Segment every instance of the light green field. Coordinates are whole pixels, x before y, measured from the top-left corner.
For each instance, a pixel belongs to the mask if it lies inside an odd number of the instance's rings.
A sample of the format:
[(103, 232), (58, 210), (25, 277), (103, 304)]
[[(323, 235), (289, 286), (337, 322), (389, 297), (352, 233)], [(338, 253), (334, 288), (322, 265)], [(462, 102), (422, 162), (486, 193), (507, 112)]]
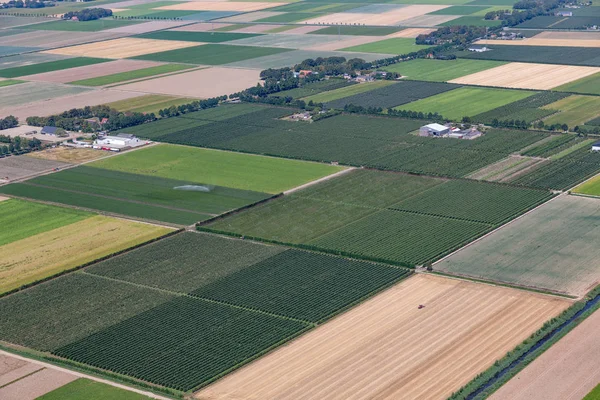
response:
[(10, 79), (5, 79), (7, 80), (0, 80), (0, 87), (9, 86), (22, 83), (26, 81)]
[(505, 62), (498, 61), (478, 60), (461, 59), (449, 60), (417, 59), (406, 62), (403, 62), (383, 68), (384, 70), (401, 74), (406, 79), (430, 81), (444, 82), (505, 64)]
[(380, 80), (378, 81), (361, 83), (321, 93), (303, 98), (303, 100), (307, 102), (311, 101), (318, 103), (324, 103), (343, 98), (390, 85), (396, 83), (395, 81)]
[(600, 384), (598, 384), (592, 391), (585, 396), (583, 400), (600, 400)]
[(72, 84), (86, 86), (102, 86), (148, 77), (156, 75), (179, 71), (193, 68), (189, 65), (175, 64), (166, 64), (153, 67), (146, 68), (125, 72), (108, 75), (100, 77), (70, 82)]
[(106, 104), (110, 107), (120, 111), (152, 112), (156, 113), (161, 109), (167, 108), (173, 105), (176, 106), (192, 102), (195, 99), (182, 98), (163, 95), (146, 95), (118, 101)]
[(163, 144), (98, 161), (88, 165), (95, 167), (137, 174), (155, 176), (193, 182), (223, 186), (231, 188), (271, 193), (275, 194), (301, 185), (344, 169), (340, 167), (316, 163), (260, 156), (183, 146)]
[(595, 74), (555, 88), (553, 90), (559, 91), (572, 92), (592, 94), (600, 94), (600, 72)]
[(144, 400), (150, 398), (137, 393), (87, 379), (80, 378), (48, 393), (35, 400), (79, 400), (83, 399), (88, 400)]
[(541, 108), (553, 110), (560, 110), (560, 112), (552, 115), (544, 120), (546, 124), (550, 125), (558, 123), (561, 124), (566, 124), (570, 127), (583, 124), (585, 122), (600, 116), (600, 97), (594, 96), (572, 95), (556, 102), (547, 105)]
[(431, 46), (420, 45), (416, 45), (414, 39), (410, 38), (392, 38), (384, 40), (341, 49), (341, 51), (375, 53), (390, 54), (406, 54), (430, 47)]
[(487, 88), (462, 87), (410, 103), (396, 107), (397, 109), (414, 111), (427, 113), (432, 112), (437, 112), (445, 118), (456, 120), (460, 120), (466, 116), (473, 116), (496, 108), (515, 101), (523, 99), (534, 94), (535, 92), (503, 89)]
[(599, 175), (576, 187), (576, 188), (571, 191), (575, 193), (597, 196), (600, 196), (600, 175)]

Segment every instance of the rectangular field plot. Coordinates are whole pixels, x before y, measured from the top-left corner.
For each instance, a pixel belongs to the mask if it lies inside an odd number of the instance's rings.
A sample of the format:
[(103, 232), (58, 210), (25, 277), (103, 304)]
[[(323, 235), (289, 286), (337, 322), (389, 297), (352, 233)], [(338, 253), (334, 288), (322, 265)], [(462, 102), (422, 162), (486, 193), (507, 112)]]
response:
[(337, 100), (367, 92), (380, 88), (395, 84), (393, 81), (381, 80), (371, 82), (367, 82), (345, 86), (340, 88), (335, 88), (331, 90), (304, 98), (305, 101), (312, 101), (316, 103), (328, 103)]
[(596, 199), (563, 195), (551, 201), (527, 215), (446, 259), (434, 265), (434, 269), (452, 273), (558, 292), (579, 296), (600, 282), (600, 271), (596, 246), (600, 232), (597, 223), (600, 212), (600, 202)]
[(532, 95), (525, 98), (488, 111), (474, 116), (473, 120), (491, 124), (494, 119), (501, 121), (514, 120), (523, 120), (530, 123), (543, 118), (556, 112), (555, 110), (549, 109), (545, 109), (542, 107), (550, 104), (569, 96), (570, 95), (566, 93), (543, 91)]
[(549, 198), (549, 192), (539, 190), (514, 188), (509, 186), (460, 181), (444, 181), (439, 179), (416, 177), (384, 172), (359, 170), (258, 206), (250, 210), (208, 224), (206, 229), (228, 232), (246, 236), (311, 247), (326, 251), (350, 256), (411, 266), (435, 259)]
[(562, 124), (566, 124), (571, 127), (584, 124), (586, 122), (600, 116), (600, 97), (596, 96), (573, 95), (544, 106), (543, 108), (548, 110), (559, 111), (545, 119), (544, 122), (549, 125), (557, 123)]
[(470, 60), (464, 59), (444, 60), (416, 59), (407, 62), (403, 62), (392, 66), (384, 67), (384, 70), (401, 74), (406, 79), (440, 82), (446, 82), (460, 77), (496, 67), (504, 64), (503, 62), (495, 61)]
[[(47, 51), (44, 53), (76, 56), (108, 58), (112, 59), (127, 58), (144, 55), (145, 54), (162, 52), (189, 47), (197, 46), (198, 44), (194, 42), (133, 38), (120, 38), (111, 40), (55, 49)], [(153, 60), (157, 62), (162, 60)]]
[(407, 54), (428, 48), (430, 46), (420, 45), (416, 45), (414, 39), (406, 38), (391, 38), (380, 41), (341, 49), (342, 51), (357, 52), (366, 52), (390, 54)]
[[(99, 76), (69, 82), (74, 85), (91, 86), (102, 86), (114, 84), (142, 78), (151, 77), (157, 75), (170, 73), (185, 70), (191, 68), (192, 66), (180, 64), (167, 64), (163, 65), (158, 65), (121, 72), (117, 72), (112, 74), (106, 74)], [(141, 62), (137, 60), (119, 60), (115, 62), (125, 61)]]
[(54, 99), (59, 97), (80, 94), (92, 90), (89, 88), (84, 88), (45, 82), (30, 82), (22, 84), (0, 87), (0, 108), (26, 104), (44, 100)]
[(516, 45), (508, 46), (497, 45), (492, 47), (491, 51), (479, 53), (473, 52), (466, 52), (457, 56), (464, 58), (491, 60), (537, 63), (560, 64), (588, 66), (600, 67), (600, 48), (576, 47), (540, 46), (518, 46)]
[(502, 89), (463, 87), (396, 107), (400, 110), (407, 110), (428, 113), (432, 113), (436, 112), (446, 118), (454, 120), (460, 120), (466, 116), (470, 117), (525, 98), (534, 94), (536, 92), (521, 91)]
[[(289, 344), (196, 393), (197, 399), (208, 398), (219, 400), (233, 398), (288, 399), (309, 398), (324, 399), (375, 398), (414, 399), (433, 399), (446, 398), (525, 339), (547, 320), (557, 315), (571, 304), (567, 301), (516, 290), (420, 274), (408, 279)], [(425, 305), (425, 309), (417, 309), (420, 304)]]
[[(219, 44), (208, 44), (197, 46), (197, 43), (189, 42), (183, 42), (192, 44), (194, 47), (182, 49), (159, 52), (154, 49), (150, 48), (141, 56), (136, 58), (157, 61), (174, 62), (205, 65), (220, 65), (266, 56), (287, 52), (292, 49), (248, 46), (235, 46)], [(151, 40), (149, 39), (137, 39), (140, 40)], [(171, 43), (176, 41), (165, 41)], [(152, 54), (148, 54), (151, 50)]]
[(16, 156), (11, 156), (0, 159), (0, 181), (7, 180), (14, 180), (23, 178), (45, 172), (49, 172), (56, 169), (60, 169), (72, 165), (65, 162), (48, 160), (36, 159), (30, 157)]
[(328, 80), (312, 82), (304, 84), (300, 87), (279, 92), (272, 95), (272, 96), (283, 97), (289, 96), (296, 99), (306, 97), (313, 96), (320, 93), (355, 85), (356, 83), (341, 79), (328, 79)]
[(581, 93), (588, 94), (595, 94), (600, 95), (600, 71), (599, 73), (583, 78), (561, 86), (554, 88), (556, 90), (561, 91)]
[(258, 34), (221, 32), (200, 32), (178, 31), (157, 31), (140, 35), (137, 37), (151, 39), (172, 40), (207, 43), (218, 43), (258, 36)]
[(22, 27), (22, 29), (45, 30), (65, 31), (84, 32), (92, 32), (115, 28), (140, 23), (140, 21), (105, 19), (98, 19), (100, 20), (84, 21), (72, 21), (64, 20), (48, 22)]

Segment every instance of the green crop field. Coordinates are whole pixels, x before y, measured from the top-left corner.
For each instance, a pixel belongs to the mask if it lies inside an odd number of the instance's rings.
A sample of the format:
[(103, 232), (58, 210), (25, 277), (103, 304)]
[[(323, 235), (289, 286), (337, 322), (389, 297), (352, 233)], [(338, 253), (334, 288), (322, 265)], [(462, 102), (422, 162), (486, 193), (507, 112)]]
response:
[(160, 74), (164, 74), (172, 72), (175, 72), (192, 68), (190, 65), (176, 64), (166, 64), (157, 66), (119, 73), (93, 78), (71, 82), (69, 83), (72, 84), (86, 86), (103, 86), (152, 76)]
[(152, 112), (157, 114), (160, 109), (168, 108), (173, 105), (178, 106), (182, 104), (186, 104), (194, 101), (194, 99), (182, 98), (170, 96), (158, 95), (146, 95), (118, 101), (106, 104), (106, 105), (119, 111)]
[(89, 218), (92, 214), (82, 211), (47, 205), (14, 199), (11, 199), (0, 202), (0, 219), (2, 222), (2, 228), (0, 231), (0, 246), (64, 226)]
[(384, 67), (384, 70), (401, 74), (406, 79), (429, 81), (444, 82), (464, 76), (499, 66), (505, 64), (504, 62), (495, 61), (473, 60), (464, 59), (444, 60), (416, 59), (409, 61), (396, 64), (392, 66)]
[(84, 57), (76, 57), (67, 59), (22, 66), (13, 68), (7, 68), (0, 70), (0, 77), (11, 78), (30, 75), (47, 72), (55, 71), (77, 67), (96, 64), (109, 61), (108, 59), (90, 58)]
[(546, 191), (511, 187), (503, 185), (463, 181), (451, 181), (441, 184), (441, 180), (371, 171), (354, 171), (343, 176), (256, 207), (250, 212), (243, 212), (206, 225), (206, 229), (310, 247), (349, 256), (406, 265), (415, 265), (439, 257), (549, 198), (551, 194)]
[(150, 398), (140, 394), (113, 386), (83, 378), (78, 379), (39, 397), (35, 400), (79, 400), (83, 399), (90, 400), (150, 400)]
[(460, 120), (466, 116), (470, 117), (525, 98), (534, 94), (536, 92), (504, 89), (466, 87), (460, 88), (396, 107), (398, 109), (414, 111), (427, 113), (432, 112), (436, 112), (446, 118), (454, 120)]
[(0, 80), (0, 87), (9, 86), (17, 84), (23, 83), (26, 81), (10, 79), (5, 79), (7, 80)]
[(292, 51), (291, 49), (264, 47), (248, 46), (235, 46), (219, 44), (206, 44), (198, 46), (138, 56), (133, 58), (147, 60), (180, 63), (184, 63), (206, 65), (220, 65), (260, 57)]
[(497, 45), (499, 46), (491, 46), (492, 51), (479, 53), (473, 52), (463, 52), (456, 55), (462, 58), (489, 60), (512, 61), (537, 63), (560, 64), (592, 66), (600, 66), (600, 48), (580, 47), (537, 46)]
[(583, 194), (595, 196), (600, 196), (600, 177), (595, 177), (573, 189), (573, 193)]
[(335, 35), (339, 34), (344, 35), (375, 36), (384, 36), (398, 32), (404, 28), (391, 27), (387, 27), (379, 26), (381, 27), (371, 26), (331, 26), (315, 31), (311, 32), (311, 34), (318, 34)]
[(596, 96), (573, 95), (547, 105), (543, 107), (545, 110), (560, 111), (543, 120), (548, 125), (557, 124), (566, 124), (570, 127), (581, 125), (588, 121), (600, 116), (600, 97)]
[(432, 12), (427, 15), (461, 15), (461, 16), (474, 14), (480, 11), (488, 9), (490, 7), (484, 6), (462, 5), (458, 6), (453, 6)]
[(11, 321), (0, 325), (0, 338), (5, 341), (45, 351), (51, 351), (74, 341), (84, 338), (90, 334), (154, 307), (175, 297), (163, 292), (99, 278), (84, 273), (76, 272), (50, 281), (0, 299), (0, 309), (4, 321)]
[(366, 82), (352, 85), (324, 92), (304, 98), (306, 102), (312, 101), (316, 103), (328, 103), (332, 101), (370, 91), (376, 89), (395, 84), (394, 81), (381, 80), (373, 82)]
[(218, 43), (241, 39), (257, 36), (260, 36), (258, 34), (240, 33), (231, 32), (233, 33), (219, 32), (199, 32), (177, 31), (158, 31), (135, 36), (140, 38), (183, 41), (209, 43)]
[(593, 94), (600, 95), (600, 73), (596, 73), (596, 74), (580, 79), (558, 87), (557, 87), (552, 90), (560, 91), (581, 93), (588, 94)]
[(513, 120), (524, 120), (528, 123), (541, 119), (556, 112), (556, 110), (546, 109), (542, 107), (550, 104), (569, 96), (570, 95), (566, 93), (544, 91), (532, 95), (522, 99), (474, 116), (473, 117), (474, 120), (490, 124), (495, 119), (500, 121)]
[(416, 45), (414, 39), (410, 38), (391, 38), (383, 40), (341, 49), (344, 51), (389, 54), (407, 54), (421, 50), (430, 47), (425, 45)]
[(107, 19), (106, 19), (98, 19), (100, 20), (84, 21), (67, 21), (63, 20), (41, 23), (28, 26), (27, 29), (43, 30), (85, 32), (94, 32), (109, 29), (140, 23), (141, 21)]
[(281, 14), (272, 16), (264, 18), (254, 21), (254, 22), (265, 23), (289, 23), (319, 17), (325, 14), (321, 13), (315, 13), (293, 12), (288, 12)]
[(501, 21), (497, 20), (486, 20), (481, 16), (465, 16), (440, 24), (440, 26), (458, 26), (462, 25), (469, 26), (496, 27), (501, 25)]
[(529, 214), (435, 265), (433, 269), (480, 278), (536, 288), (556, 291), (573, 295), (582, 295), (600, 279), (599, 271), (595, 266), (599, 253), (596, 246), (600, 233), (597, 221), (600, 216), (600, 208), (596, 199), (565, 195), (557, 198), (540, 207)]
[(356, 85), (356, 83), (341, 79), (328, 79), (328, 80), (312, 82), (305, 84), (301, 87), (278, 92), (271, 95), (271, 96), (282, 97), (290, 96), (296, 99), (316, 95), (316, 94), (350, 86)]
[(275, 194), (342, 170), (344, 168), (327, 165), (267, 157), (260, 157), (244, 154), (189, 147), (166, 145), (159, 145), (120, 156), (98, 161), (88, 165), (99, 168), (135, 174), (152, 176), (195, 183), (221, 186), (236, 189), (271, 193)]

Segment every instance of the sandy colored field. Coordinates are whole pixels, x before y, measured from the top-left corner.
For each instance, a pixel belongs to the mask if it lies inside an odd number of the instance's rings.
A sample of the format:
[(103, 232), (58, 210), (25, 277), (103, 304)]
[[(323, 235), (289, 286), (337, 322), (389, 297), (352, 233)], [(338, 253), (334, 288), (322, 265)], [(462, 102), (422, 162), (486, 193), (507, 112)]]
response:
[(102, 90), (96, 90), (80, 94), (51, 99), (51, 101), (40, 101), (24, 105), (10, 106), (0, 108), (0, 115), (13, 115), (19, 118), (23, 122), (29, 116), (45, 116), (62, 112), (69, 109), (82, 107), (82, 105), (86, 105), (93, 106), (140, 96), (140, 93), (130, 92), (119, 90), (112, 90), (104, 89)]
[(534, 361), (491, 396), (489, 400), (501, 400), (505, 399), (518, 400), (580, 400), (600, 382), (600, 370), (598, 363), (600, 356), (600, 312), (596, 311), (582, 323)]
[(170, 229), (148, 224), (101, 216), (94, 216), (82, 221), (20, 240), (0, 247), (0, 293), (16, 288), (24, 284), (44, 278), (64, 270), (69, 269), (112, 253), (138, 244), (168, 232)]
[[(306, 48), (308, 50), (331, 51), (337, 50), (345, 48), (364, 44), (382, 40), (381, 37), (375, 36), (345, 36), (340, 40), (328, 43), (319, 44)], [(318, 36), (324, 36), (323, 34)]]
[(435, 30), (436, 29), (422, 28), (409, 28), (398, 32), (385, 36), (385, 38), (391, 38), (395, 37), (400, 38), (415, 38), (420, 35), (423, 34), (427, 34)]
[(0, 387), (4, 386), (14, 381), (37, 371), (44, 367), (22, 360), (2, 354), (0, 354)]
[(494, 68), (489, 69), (449, 81), (451, 83), (455, 83), (488, 86), (547, 90), (579, 79), (600, 72), (600, 68), (596, 67), (561, 65), (541, 64), (513, 62)]
[(176, 31), (202, 32), (210, 31), (214, 29), (222, 28), (227, 27), (233, 24), (219, 23), (214, 23), (202, 22), (200, 23), (196, 23), (175, 28), (169, 30)]
[(213, 1), (189, 1), (184, 3), (167, 6), (158, 7), (159, 10), (175, 10), (220, 11), (231, 11), (250, 12), (279, 6), (287, 4), (283, 2), (280, 3), (276, 2), (239, 2), (229, 1), (225, 2)]
[[(77, 379), (77, 376), (65, 372), (47, 368), (42, 368), (36, 372), (0, 389), (0, 398), (4, 400), (33, 400), (64, 385)], [(39, 369), (41, 367), (35, 366)]]
[(256, 11), (258, 12), (253, 12), (236, 15), (219, 19), (219, 22), (235, 23), (246, 22), (251, 22), (262, 19), (280, 15), (285, 13), (284, 12), (262, 11)]
[(306, 34), (319, 30), (323, 29), (323, 27), (321, 26), (312, 26), (308, 25), (306, 26), (302, 26), (295, 28), (279, 33), (280, 34)]
[[(195, 398), (202, 399), (436, 399), (445, 398), (522, 341), (547, 320), (566, 308), (570, 303), (564, 300), (511, 289), (491, 286), (430, 275), (419, 274), (400, 283), (289, 344), (198, 392)], [(426, 305), (424, 309), (417, 309), (420, 304)]]
[[(207, 98), (234, 93), (249, 87), (255, 86), (259, 81), (259, 75), (260, 71), (251, 69), (212, 67), (209, 68), (147, 80), (121, 86), (123, 90), (197, 98)], [(191, 86), (190, 82), (196, 83)]]
[(178, 27), (183, 25), (190, 24), (190, 21), (180, 20), (182, 21), (152, 21), (143, 23), (128, 25), (103, 31), (103, 32), (112, 33), (139, 34), (151, 32), (166, 29)]
[(46, 53), (79, 56), (83, 56), (101, 58), (126, 58), (165, 51), (195, 46), (200, 43), (192, 42), (135, 38), (122, 38), (118, 39), (63, 48), (46, 51)]
[(591, 47), (596, 48), (600, 47), (600, 38), (596, 39), (590, 39), (586, 40), (576, 39), (540, 38), (536, 34), (536, 36), (522, 40), (480, 40), (476, 42), (477, 44), (494, 45), (515, 45), (546, 46), (576, 47)]
[(21, 79), (33, 81), (40, 81), (60, 83), (64, 83), (87, 79), (145, 68), (161, 65), (165, 63), (140, 60), (132, 60), (122, 59), (103, 63), (101, 67), (97, 65), (91, 65), (37, 74), (21, 77)]
[(235, 30), (230, 32), (243, 33), (260, 33), (283, 26), (284, 25), (264, 24), (256, 24), (258, 25), (253, 25)]
[(365, 13), (335, 13), (304, 21), (309, 24), (348, 24), (359, 23), (367, 25), (396, 25), (401, 21), (416, 17), (448, 7), (447, 5), (408, 5), (408, 6), (377, 14)]
[(77, 148), (62, 146), (50, 148), (40, 151), (33, 152), (26, 155), (27, 157), (31, 157), (55, 161), (59, 161), (74, 164), (78, 164), (83, 162), (97, 159), (101, 157), (106, 156), (106, 152), (83, 148)]
[(51, 171), (57, 168), (60, 169), (71, 165), (67, 163), (20, 156), (10, 156), (12, 157), (0, 158), (0, 182), (3, 180), (8, 180), (10, 181), (36, 175), (43, 172)]
[(600, 40), (600, 34), (597, 32), (576, 32), (554, 31), (544, 31), (532, 37), (538, 39), (558, 39), (581, 40)]
[(10, 199), (7, 197), (0, 196), (0, 201), (4, 201)]

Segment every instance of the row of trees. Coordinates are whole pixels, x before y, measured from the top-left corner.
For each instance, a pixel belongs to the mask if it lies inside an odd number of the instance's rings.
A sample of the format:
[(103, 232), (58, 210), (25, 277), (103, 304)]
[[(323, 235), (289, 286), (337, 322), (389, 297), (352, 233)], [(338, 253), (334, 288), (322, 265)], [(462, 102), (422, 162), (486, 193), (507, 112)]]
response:
[(197, 100), (190, 103), (185, 104), (177, 106), (171, 106), (171, 107), (159, 110), (158, 114), (163, 118), (173, 117), (179, 115), (215, 107), (219, 104), (220, 101), (224, 101), (228, 98), (226, 95), (217, 97), (203, 100)]
[(0, 130), (2, 130), (12, 128), (18, 126), (18, 119), (15, 117), (11, 115), (8, 116), (2, 119), (0, 119)]
[(40, 140), (35, 138), (30, 139), (18, 137), (12, 137), (5, 135), (0, 135), (0, 155), (4, 156), (10, 154), (23, 154), (21, 153), (42, 149), (42, 144)]
[(63, 15), (63, 19), (71, 19), (76, 16), (79, 21), (86, 21), (95, 20), (106, 17), (112, 16), (113, 14), (112, 10), (108, 9), (100, 8), (87, 8), (79, 11), (69, 11)]

